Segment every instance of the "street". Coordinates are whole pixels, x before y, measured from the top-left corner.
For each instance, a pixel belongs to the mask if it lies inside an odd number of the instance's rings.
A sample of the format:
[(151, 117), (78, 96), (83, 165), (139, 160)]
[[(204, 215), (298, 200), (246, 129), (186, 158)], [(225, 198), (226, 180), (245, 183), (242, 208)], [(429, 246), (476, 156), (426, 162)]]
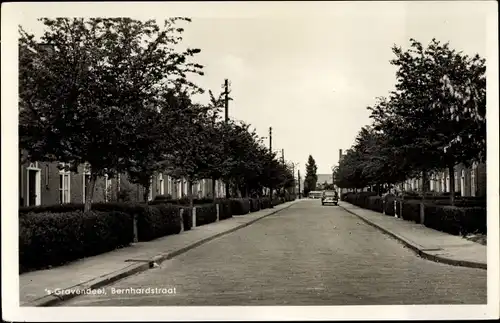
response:
[[(320, 200), (302, 200), (287, 209), (265, 218), (249, 226), (209, 242), (163, 263), (159, 267), (130, 277), (105, 287), (106, 295), (87, 295), (77, 297), (59, 306), (144, 306), (185, 305), (202, 306), (225, 305), (400, 305), (423, 304), (486, 304), (486, 289), (487, 283), (486, 270), (457, 267), (437, 263), (422, 259), (396, 241), (337, 206), (321, 206)], [(169, 289), (168, 294), (112, 294), (112, 289), (145, 288)]]

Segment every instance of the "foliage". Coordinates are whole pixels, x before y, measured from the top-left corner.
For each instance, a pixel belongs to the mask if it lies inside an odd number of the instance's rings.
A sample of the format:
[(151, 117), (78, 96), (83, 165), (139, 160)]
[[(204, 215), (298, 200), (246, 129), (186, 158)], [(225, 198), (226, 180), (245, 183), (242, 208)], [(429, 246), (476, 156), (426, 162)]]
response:
[[(159, 124), (155, 107), (157, 95), (173, 84), (192, 86), (185, 76), (190, 73), (200, 73), (201, 65), (190, 63), (188, 59), (198, 53), (198, 49), (190, 49), (180, 52), (174, 49), (181, 39), (179, 35), (184, 29), (174, 26), (180, 21), (189, 21), (189, 19), (176, 17), (166, 20), (162, 28), (153, 20), (144, 22), (127, 18), (74, 18), (40, 19), (45, 27), (44, 34), (39, 41), (33, 36), (20, 28), (20, 70), (19, 75), (20, 109), (20, 148), (26, 150), (30, 160), (67, 162), (76, 171), (79, 164), (90, 163), (92, 172), (86, 204), (89, 210), (97, 176), (113, 175), (127, 171), (131, 163), (142, 158), (149, 158), (153, 153), (149, 143), (155, 142), (157, 134), (155, 125)], [(154, 128), (145, 131), (148, 124)]]
[[(407, 179), (447, 168), (452, 169), (457, 164), (462, 163), (468, 166), (474, 161), (484, 161), (485, 153), (485, 60), (476, 55), (471, 57), (450, 48), (448, 43), (442, 44), (434, 39), (426, 48), (412, 38), (410, 48), (406, 51), (395, 45), (392, 49), (395, 57), (390, 63), (396, 67), (396, 89), (386, 98), (379, 98), (374, 106), (367, 108), (371, 111), (372, 125), (361, 129), (355, 143), (335, 170), (335, 183), (341, 188), (362, 188), (370, 185), (399, 183)], [(454, 178), (450, 176), (450, 187), (454, 187), (452, 182)], [(450, 197), (453, 204), (453, 193)]]
[(317, 179), (317, 167), (316, 163), (314, 159), (311, 155), (309, 155), (308, 160), (306, 164), (306, 174), (304, 182), (304, 195), (306, 195), (307, 196), (310, 191), (314, 191), (316, 189)]
[(80, 210), (60, 213), (30, 213), (19, 217), (19, 240), (20, 272), (36, 269), (42, 269), (51, 266), (57, 266), (80, 258), (92, 256), (126, 246), (133, 241), (133, 224), (131, 215), (119, 211), (99, 212), (95, 211), (84, 213)]
[(196, 207), (196, 225), (199, 226), (215, 222), (217, 219), (217, 212), (215, 204), (211, 203), (209, 204), (205, 204), (197, 206)]
[(137, 222), (137, 226), (139, 241), (148, 241), (171, 234), (177, 234), (181, 231), (180, 210), (178, 206), (166, 204), (161, 204), (153, 206), (142, 206), (142, 212), (138, 213)]

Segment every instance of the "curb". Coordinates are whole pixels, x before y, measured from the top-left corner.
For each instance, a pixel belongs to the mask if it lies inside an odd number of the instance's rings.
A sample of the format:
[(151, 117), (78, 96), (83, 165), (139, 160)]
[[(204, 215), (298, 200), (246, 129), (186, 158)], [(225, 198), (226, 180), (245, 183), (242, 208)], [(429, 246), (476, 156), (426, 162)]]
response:
[[(66, 290), (74, 290), (97, 289), (110, 284), (116, 281), (133, 275), (137, 273), (144, 272), (165, 261), (173, 258), (210, 241), (233, 232), (250, 225), (264, 218), (291, 207), (298, 200), (296, 200), (284, 207), (279, 209), (275, 209), (270, 213), (257, 218), (245, 223), (239, 225), (226, 231), (218, 233), (193, 243), (187, 246), (169, 253), (157, 255), (144, 263), (138, 264), (133, 264), (117, 271), (95, 278), (91, 280), (65, 289)], [(52, 294), (45, 296), (24, 304), (19, 304), (23, 307), (47, 307), (56, 305), (77, 297), (81, 294), (73, 293), (64, 294), (62, 295), (58, 295)]]
[(394, 238), (421, 257), (421, 258), (436, 262), (454, 266), (464, 267), (487, 270), (487, 264), (483, 263), (461, 260), (457, 260), (435, 255), (430, 254), (408, 241), (404, 238), (393, 232), (378, 225), (355, 213), (341, 206), (344, 210), (356, 216), (362, 220), (366, 223), (378, 229), (384, 233)]

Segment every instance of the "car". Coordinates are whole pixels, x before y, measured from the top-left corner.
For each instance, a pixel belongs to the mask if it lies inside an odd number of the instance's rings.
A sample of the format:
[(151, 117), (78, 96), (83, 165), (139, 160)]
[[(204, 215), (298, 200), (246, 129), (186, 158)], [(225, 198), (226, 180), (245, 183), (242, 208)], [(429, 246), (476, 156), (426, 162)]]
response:
[(322, 195), (321, 200), (322, 205), (324, 205), (328, 203), (331, 203), (337, 206), (338, 204), (339, 196), (338, 198), (338, 193), (335, 191), (324, 191)]

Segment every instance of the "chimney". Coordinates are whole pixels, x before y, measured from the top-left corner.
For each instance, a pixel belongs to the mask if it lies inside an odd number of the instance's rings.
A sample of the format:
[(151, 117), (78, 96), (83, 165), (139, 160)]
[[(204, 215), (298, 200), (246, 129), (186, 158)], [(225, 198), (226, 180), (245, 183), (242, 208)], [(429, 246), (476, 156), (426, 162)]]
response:
[(342, 149), (339, 149), (339, 163), (341, 161), (342, 157)]

